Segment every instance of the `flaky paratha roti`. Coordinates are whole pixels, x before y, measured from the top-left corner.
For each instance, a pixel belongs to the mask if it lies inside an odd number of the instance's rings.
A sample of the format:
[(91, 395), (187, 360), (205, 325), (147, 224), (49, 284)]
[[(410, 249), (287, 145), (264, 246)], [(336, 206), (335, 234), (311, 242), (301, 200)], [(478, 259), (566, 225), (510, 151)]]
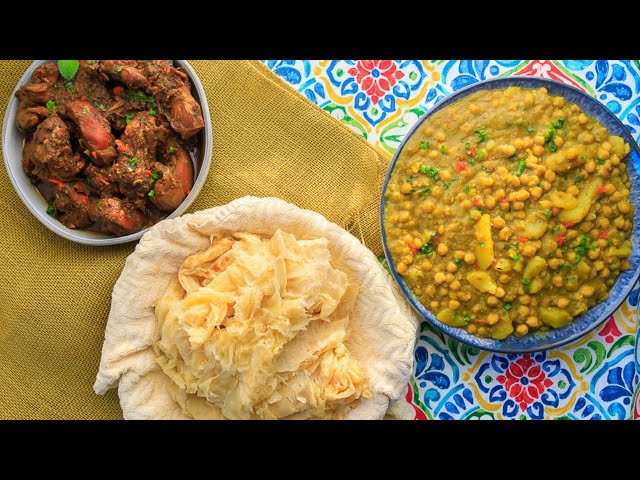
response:
[[(93, 389), (100, 395), (117, 386), (125, 419), (254, 418), (319, 418), (382, 419), (391, 402), (402, 397), (411, 372), (418, 319), (373, 254), (350, 234), (318, 214), (274, 198), (243, 197), (226, 205), (160, 222), (143, 236), (115, 285), (98, 375)], [(255, 356), (241, 367), (246, 382), (239, 382), (229, 361), (224, 365), (225, 381), (212, 380), (222, 373), (219, 361), (202, 362), (204, 348), (223, 350), (217, 336), (221, 324), (235, 319), (221, 304), (230, 301), (221, 290), (229, 290), (238, 299), (237, 284), (245, 295), (241, 309), (253, 304), (246, 288), (260, 289), (258, 303), (270, 300), (269, 308), (260, 315), (296, 316), (295, 310), (282, 309), (272, 292), (277, 288), (288, 298), (304, 297), (303, 302), (319, 302), (308, 306), (303, 323), (278, 335), (277, 355)], [(203, 279), (203, 273), (216, 259), (226, 272), (224, 254), (235, 241), (240, 257), (257, 248), (265, 258), (255, 267), (273, 279), (277, 256), (290, 258), (297, 266), (307, 256), (319, 256), (309, 263), (316, 265), (290, 274), (291, 294), (281, 285), (256, 282), (250, 259), (245, 257), (245, 269), (228, 269), (228, 275), (236, 275), (234, 282), (221, 281), (203, 290), (212, 279)], [(209, 324), (193, 323), (198, 316), (186, 317), (188, 305), (194, 306), (190, 315), (202, 308), (203, 316), (209, 315)], [(233, 326), (236, 330), (254, 318), (269, 324), (269, 319), (245, 314), (244, 323)], [(312, 275), (308, 284), (295, 285), (296, 278)], [(259, 343), (242, 333), (241, 337), (255, 348)], [(259, 368), (250, 368), (250, 360), (265, 363)], [(191, 363), (185, 369), (183, 357)], [(258, 388), (265, 381), (269, 387)]]

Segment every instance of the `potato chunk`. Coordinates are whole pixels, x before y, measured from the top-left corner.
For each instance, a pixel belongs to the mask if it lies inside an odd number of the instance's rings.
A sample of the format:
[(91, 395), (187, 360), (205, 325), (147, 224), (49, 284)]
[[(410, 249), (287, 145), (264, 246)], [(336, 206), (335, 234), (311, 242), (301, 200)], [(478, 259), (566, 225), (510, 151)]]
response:
[(438, 320), (447, 325), (455, 327), (461, 327), (466, 325), (466, 323), (461, 316), (457, 314), (453, 311), (449, 309), (444, 309), (438, 313), (437, 318)]
[(477, 289), (481, 292), (494, 294), (497, 290), (497, 286), (493, 279), (488, 272), (484, 271), (473, 271), (468, 273), (466, 277), (467, 281)]
[(529, 260), (524, 270), (523, 275), (524, 278), (532, 279), (536, 277), (540, 273), (545, 270), (547, 263), (545, 259), (539, 256), (535, 256)]
[(479, 221), (475, 224), (475, 236), (476, 240), (475, 251), (477, 259), (477, 263), (480, 269), (485, 270), (490, 267), (494, 259), (494, 243), (491, 234), (491, 217), (487, 214), (483, 214)]
[(601, 187), (603, 183), (602, 177), (596, 177), (593, 181), (588, 184), (580, 193), (577, 198), (577, 206), (573, 208), (561, 211), (557, 218), (562, 222), (579, 223), (586, 217), (597, 195), (597, 188)]
[(573, 209), (578, 205), (578, 201), (575, 197), (568, 193), (559, 191), (555, 191), (549, 193), (546, 198), (547, 200), (551, 201), (554, 207), (565, 209)]
[(570, 322), (572, 318), (571, 314), (564, 310), (558, 308), (552, 307), (545, 308), (540, 308), (539, 312), (539, 316), (542, 321), (546, 324), (554, 328), (558, 328), (562, 327), (566, 325)]

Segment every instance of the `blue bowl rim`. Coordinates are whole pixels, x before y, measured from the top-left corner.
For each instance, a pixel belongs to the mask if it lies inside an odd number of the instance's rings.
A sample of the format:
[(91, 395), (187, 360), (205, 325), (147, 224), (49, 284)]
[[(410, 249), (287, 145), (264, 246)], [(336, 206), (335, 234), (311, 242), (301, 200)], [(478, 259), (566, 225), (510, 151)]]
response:
[[(611, 289), (607, 299), (576, 318), (567, 326), (542, 333), (535, 333), (520, 337), (512, 335), (503, 340), (483, 338), (470, 334), (460, 327), (451, 327), (441, 322), (423, 305), (413, 295), (396, 269), (387, 245), (384, 222), (385, 192), (399, 156), (406, 143), (428, 118), (439, 110), (477, 91), (502, 89), (512, 86), (533, 89), (545, 87), (552, 94), (566, 96), (573, 93), (581, 97), (586, 105), (578, 105), (588, 114), (594, 117), (611, 132), (611, 122), (618, 127), (616, 134), (622, 135), (630, 145), (631, 151), (624, 159), (630, 179), (632, 195), (634, 188), (640, 189), (640, 184), (632, 182), (633, 168), (637, 172), (640, 165), (632, 165), (632, 156), (640, 162), (640, 150), (637, 143), (620, 119), (596, 98), (573, 86), (558, 81), (540, 77), (518, 76), (507, 76), (494, 78), (472, 84), (450, 94), (424, 114), (409, 130), (395, 152), (387, 170), (382, 187), (379, 216), (383, 250), (392, 276), (407, 300), (418, 314), (431, 325), (458, 341), (480, 349), (501, 353), (529, 353), (547, 350), (565, 345), (580, 339), (600, 326), (623, 304), (637, 282), (640, 275), (640, 263), (629, 270), (620, 274)], [(631, 239), (637, 241), (640, 216), (640, 210), (636, 204)], [(609, 125), (604, 125), (602, 120), (598, 118), (596, 112), (608, 120)], [(632, 245), (632, 257), (638, 257), (637, 249)], [(595, 317), (593, 311), (598, 311)]]

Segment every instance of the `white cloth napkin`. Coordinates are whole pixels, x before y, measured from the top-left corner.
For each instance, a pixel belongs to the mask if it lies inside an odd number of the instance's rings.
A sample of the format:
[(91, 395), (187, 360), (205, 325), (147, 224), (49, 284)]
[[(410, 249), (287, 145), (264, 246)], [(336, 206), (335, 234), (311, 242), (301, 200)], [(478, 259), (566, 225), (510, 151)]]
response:
[(157, 339), (154, 305), (172, 280), (176, 278), (179, 266), (187, 256), (208, 246), (210, 234), (244, 231), (271, 236), (277, 228), (293, 234), (299, 239), (323, 236), (328, 239), (334, 267), (344, 271), (359, 284), (360, 290), (350, 322), (347, 346), (366, 371), (370, 382), (371, 399), (362, 399), (349, 415), (350, 419), (383, 419), (391, 401), (401, 400), (412, 369), (414, 349), (419, 322), (416, 315), (374, 255), (354, 237), (343, 229), (316, 213), (274, 198), (243, 197), (228, 204), (158, 223), (144, 235), (135, 250), (128, 258), (122, 273), (114, 287), (100, 365), (94, 387), (97, 395), (117, 386), (124, 419), (181, 419), (188, 418), (169, 394), (172, 382), (157, 365), (152, 345)]

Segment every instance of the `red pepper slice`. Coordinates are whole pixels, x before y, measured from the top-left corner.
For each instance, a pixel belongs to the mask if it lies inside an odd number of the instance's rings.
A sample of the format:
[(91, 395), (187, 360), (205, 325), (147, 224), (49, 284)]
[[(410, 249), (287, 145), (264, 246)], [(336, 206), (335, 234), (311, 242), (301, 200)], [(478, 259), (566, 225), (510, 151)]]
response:
[(60, 191), (63, 189), (64, 185), (64, 184), (62, 181), (52, 178), (48, 180), (50, 181), (50, 182), (57, 186)]
[(504, 203), (509, 203), (509, 201), (507, 197), (504, 197), (500, 199), (499, 202)]
[(558, 246), (562, 246), (566, 240), (566, 237), (564, 236), (560, 236), (556, 238), (556, 240), (558, 244)]
[(463, 160), (458, 160), (455, 165), (455, 169), (459, 172), (469, 170), (469, 166), (467, 162)]
[(113, 90), (114, 95), (118, 96), (119, 95), (124, 92), (124, 87), (120, 86), (115, 86)]
[(411, 251), (413, 255), (416, 255), (418, 253), (418, 249), (411, 241), (410, 243), (409, 241), (408, 246)]
[(524, 237), (518, 237), (517, 240), (521, 243), (526, 243), (530, 240)]
[(476, 155), (476, 153), (475, 146), (471, 146), (466, 152), (468, 156), (472, 157)]
[(473, 206), (480, 206), (480, 201), (479, 197), (475, 196), (472, 198), (472, 202)]
[(603, 230), (600, 232), (599, 239), (606, 239), (608, 236), (608, 230)]
[(480, 267), (476, 264), (473, 264), (472, 268), (474, 269), (472, 270), (478, 270), (479, 268)]
[(567, 228), (570, 228), (574, 226), (576, 224), (573, 222), (568, 222), (563, 225)]
[(81, 202), (86, 205), (88, 204), (88, 199), (86, 195), (82, 194), (78, 194), (78, 196)]
[(601, 193), (606, 193), (607, 190), (606, 187), (602, 186), (596, 188), (596, 192), (600, 193), (603, 194)]

